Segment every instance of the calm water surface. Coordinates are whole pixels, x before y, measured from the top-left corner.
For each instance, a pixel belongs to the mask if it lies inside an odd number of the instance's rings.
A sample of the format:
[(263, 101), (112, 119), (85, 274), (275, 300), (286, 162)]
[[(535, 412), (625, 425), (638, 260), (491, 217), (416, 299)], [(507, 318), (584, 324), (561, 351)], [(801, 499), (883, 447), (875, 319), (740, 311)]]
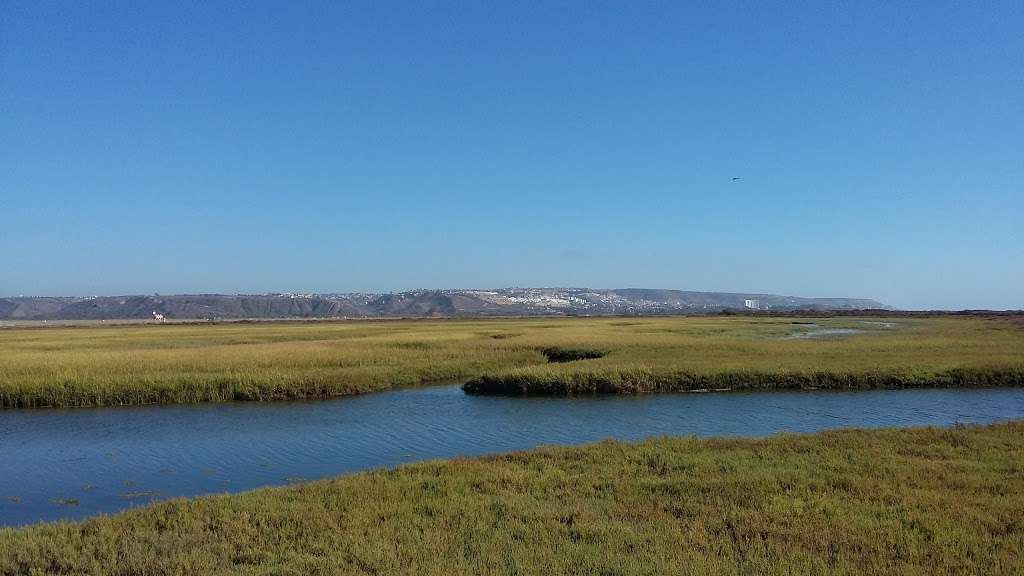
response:
[(0, 411), (0, 524), (15, 525), (115, 511), (167, 497), (242, 490), (427, 459), (528, 449), (541, 444), (573, 444), (612, 438), (631, 440), (660, 435), (766, 435), (781, 431), (809, 431), (850, 426), (867, 427), (983, 423), (1024, 417), (1024, 389), (926, 390), (850, 392), (784, 392), (652, 395), (635, 397), (527, 398), (466, 396), (457, 385), (394, 391), (329, 401), (60, 410)]

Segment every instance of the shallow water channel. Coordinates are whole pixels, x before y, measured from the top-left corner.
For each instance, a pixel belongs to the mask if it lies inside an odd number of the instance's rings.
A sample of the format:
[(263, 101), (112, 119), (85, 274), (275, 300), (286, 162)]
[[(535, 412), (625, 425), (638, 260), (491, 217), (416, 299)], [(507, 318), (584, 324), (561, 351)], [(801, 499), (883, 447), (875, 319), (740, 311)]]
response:
[(767, 435), (780, 431), (813, 431), (830, 428), (929, 425), (976, 424), (1024, 417), (1024, 389), (760, 392), (704, 393), (568, 398), (528, 398), (467, 396), (455, 385), (400, 390), (325, 401), (0, 411), (0, 524), (15, 525), (116, 511), (166, 497), (246, 490), (427, 459), (511, 451), (546, 444), (575, 444), (610, 438), (631, 440), (660, 435)]

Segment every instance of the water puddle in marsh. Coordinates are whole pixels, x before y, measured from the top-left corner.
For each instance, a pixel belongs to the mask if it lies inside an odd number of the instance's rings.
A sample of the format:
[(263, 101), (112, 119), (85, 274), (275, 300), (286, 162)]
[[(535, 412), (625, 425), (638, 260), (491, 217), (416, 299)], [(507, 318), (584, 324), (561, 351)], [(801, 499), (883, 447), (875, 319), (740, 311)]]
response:
[(831, 327), (814, 322), (806, 321), (796, 321), (791, 323), (795, 331), (780, 338), (782, 340), (792, 340), (838, 338), (846, 337), (860, 334), (885, 332), (897, 328), (899, 323), (886, 321), (860, 321), (856, 324), (863, 326), (862, 328), (844, 327)]
[(820, 329), (813, 329), (795, 333), (783, 337), (780, 339), (787, 340), (813, 339), (820, 338), (839, 337), (850, 336), (866, 332), (866, 330), (849, 328), (822, 328)]

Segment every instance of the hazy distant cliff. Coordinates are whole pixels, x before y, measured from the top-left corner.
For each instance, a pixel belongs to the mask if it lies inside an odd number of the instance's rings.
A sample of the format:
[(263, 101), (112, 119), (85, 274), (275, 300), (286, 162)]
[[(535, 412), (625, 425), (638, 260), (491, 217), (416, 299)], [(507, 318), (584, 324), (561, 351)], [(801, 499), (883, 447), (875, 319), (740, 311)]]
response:
[(887, 309), (885, 305), (874, 300), (842, 298), (805, 298), (775, 295), (646, 289), (627, 289), (605, 290), (581, 288), (508, 288), (493, 290), (424, 290), (383, 294), (348, 294), (180, 295), (116, 296), (81, 298), (69, 297), (26, 297), (0, 298), (0, 318), (9, 320), (104, 319), (146, 318), (157, 312), (171, 319), (234, 318), (289, 318), (475, 316), (499, 315), (651, 314), (717, 312), (724, 309), (797, 310), (832, 310)]

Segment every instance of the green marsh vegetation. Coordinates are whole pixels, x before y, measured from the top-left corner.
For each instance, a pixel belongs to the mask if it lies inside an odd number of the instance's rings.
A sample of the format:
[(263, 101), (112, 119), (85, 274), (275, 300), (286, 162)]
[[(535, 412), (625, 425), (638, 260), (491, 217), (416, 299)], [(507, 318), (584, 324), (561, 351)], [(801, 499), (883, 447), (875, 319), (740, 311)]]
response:
[[(91, 327), (0, 330), (0, 407), (87, 406), (321, 398), (433, 383), (468, 382), (467, 390), (480, 393), (570, 394), (736, 388), (1024, 385), (1024, 326), (1006, 319), (973, 317), (901, 318), (764, 318), (736, 316), (728, 317), (580, 318), (376, 321)], [(862, 333), (840, 337), (785, 339), (793, 334), (816, 330), (856, 329)]]
[(487, 458), (428, 462), (292, 486), (160, 503), (109, 517), (0, 530), (0, 574), (245, 574), (249, 575), (388, 574), (1012, 574), (1021, 571), (1024, 544), (1024, 422), (977, 427), (847, 430), (756, 439), (662, 438), (635, 443), (607, 442), (580, 447), (550, 448)]

